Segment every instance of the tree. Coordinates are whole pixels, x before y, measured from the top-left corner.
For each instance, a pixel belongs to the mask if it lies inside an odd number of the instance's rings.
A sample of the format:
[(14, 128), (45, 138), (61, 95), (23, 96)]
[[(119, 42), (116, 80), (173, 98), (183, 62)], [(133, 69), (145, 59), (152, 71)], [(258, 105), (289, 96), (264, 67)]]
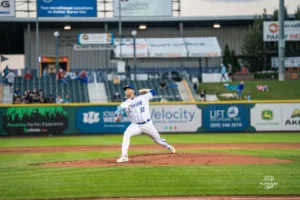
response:
[(236, 56), (236, 54), (234, 50), (233, 51), (232, 49), (231, 54), (233, 60), (232, 65), (233, 69), (233, 73), (237, 72), (236, 71), (237, 68), (240, 72), (241, 67)]
[(224, 64), (226, 66), (228, 66), (228, 64), (233, 64), (233, 60), (230, 49), (227, 43), (224, 48), (223, 65)]
[(296, 10), (295, 13), (295, 18), (296, 20), (300, 20), (300, 5), (298, 5)]
[[(278, 18), (279, 14), (279, 10), (274, 10), (273, 15), (271, 17), (271, 21), (278, 21), (279, 17)], [(285, 18), (285, 20), (289, 20), (289, 17), (287, 12), (287, 8), (285, 6), (285, 12), (284, 10), (285, 14), (284, 20)]]

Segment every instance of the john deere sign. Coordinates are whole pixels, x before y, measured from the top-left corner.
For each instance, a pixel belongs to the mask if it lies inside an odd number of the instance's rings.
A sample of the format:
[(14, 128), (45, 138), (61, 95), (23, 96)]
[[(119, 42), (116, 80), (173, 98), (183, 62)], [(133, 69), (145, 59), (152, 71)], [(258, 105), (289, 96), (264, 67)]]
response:
[(8, 133), (10, 135), (29, 135), (44, 134), (61, 135), (68, 126), (68, 113), (61, 107), (18, 107), (14, 108), (9, 108), (4, 112), (3, 117), (3, 124), (4, 128)]

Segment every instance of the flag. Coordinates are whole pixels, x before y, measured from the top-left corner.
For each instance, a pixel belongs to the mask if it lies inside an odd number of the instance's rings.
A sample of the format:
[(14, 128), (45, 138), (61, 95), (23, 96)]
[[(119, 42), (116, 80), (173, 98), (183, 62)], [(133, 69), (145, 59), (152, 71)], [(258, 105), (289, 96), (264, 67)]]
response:
[(1, 55), (1, 62), (8, 60), (8, 58)]

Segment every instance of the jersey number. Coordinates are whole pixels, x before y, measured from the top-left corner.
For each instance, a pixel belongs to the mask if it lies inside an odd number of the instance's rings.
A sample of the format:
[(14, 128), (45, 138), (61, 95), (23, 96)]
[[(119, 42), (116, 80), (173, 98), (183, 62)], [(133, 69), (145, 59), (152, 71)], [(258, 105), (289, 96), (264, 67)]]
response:
[(141, 107), (140, 110), (141, 114), (143, 112), (145, 112), (145, 108), (143, 107)]

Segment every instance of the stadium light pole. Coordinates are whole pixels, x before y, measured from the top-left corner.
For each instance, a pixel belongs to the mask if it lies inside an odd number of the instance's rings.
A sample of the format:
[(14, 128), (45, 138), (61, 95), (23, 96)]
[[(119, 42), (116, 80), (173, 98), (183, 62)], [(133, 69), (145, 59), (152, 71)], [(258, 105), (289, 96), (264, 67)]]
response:
[(137, 81), (137, 68), (136, 64), (137, 66), (136, 61), (136, 39), (137, 31), (135, 30), (132, 31), (133, 41), (133, 62), (135, 71), (135, 75), (134, 75), (135, 77), (135, 81)]
[(119, 43), (120, 47), (120, 60), (122, 60), (122, 47), (123, 43), (122, 34), (122, 18), (121, 14), (122, 16), (121, 9), (121, 0), (119, 0), (119, 11), (118, 9), (119, 13), (119, 31), (120, 45)]
[(59, 65), (58, 61), (59, 53), (59, 38), (60, 34), (57, 30), (56, 32), (55, 30), (54, 35), (56, 39), (56, 72), (58, 72)]
[(284, 29), (284, 19), (285, 15), (284, 0), (280, 0), (279, 7), (279, 39), (278, 43), (279, 61), (279, 77), (278, 75), (279, 81), (284, 81), (285, 76), (284, 78), (285, 58), (285, 46)]

